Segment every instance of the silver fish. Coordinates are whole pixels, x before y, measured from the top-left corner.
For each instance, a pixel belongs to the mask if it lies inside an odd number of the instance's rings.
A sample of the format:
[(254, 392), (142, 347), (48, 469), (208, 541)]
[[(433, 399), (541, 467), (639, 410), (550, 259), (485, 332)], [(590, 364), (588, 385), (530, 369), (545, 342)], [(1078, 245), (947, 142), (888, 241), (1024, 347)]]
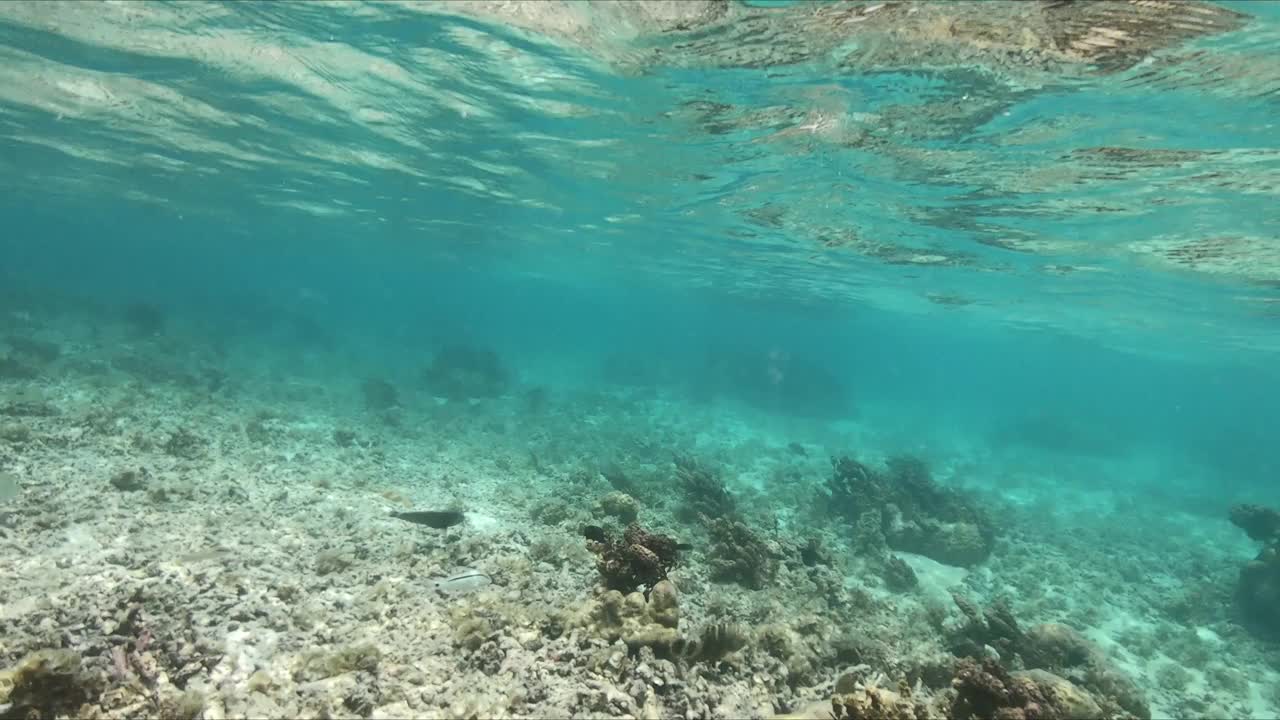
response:
[(444, 578), (436, 578), (431, 581), (432, 588), (437, 592), (446, 596), (454, 596), (474, 592), (492, 584), (492, 578), (483, 572), (467, 569), (458, 572)]

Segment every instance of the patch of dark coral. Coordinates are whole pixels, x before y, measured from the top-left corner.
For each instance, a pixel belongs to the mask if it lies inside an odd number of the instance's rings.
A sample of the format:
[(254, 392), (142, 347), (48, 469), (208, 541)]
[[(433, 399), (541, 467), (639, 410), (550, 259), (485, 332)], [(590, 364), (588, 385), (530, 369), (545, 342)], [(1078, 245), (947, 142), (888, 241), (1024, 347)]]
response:
[(11, 357), (0, 357), (0, 380), (29, 380), (37, 377), (38, 373), (35, 369)]
[(998, 652), (1001, 657), (1013, 657), (1022, 647), (1023, 634), (1006, 600), (1002, 598), (983, 610), (965, 596), (953, 593), (952, 598), (964, 617), (964, 622), (948, 637), (949, 650), (958, 657), (980, 657), (985, 655), (985, 647), (989, 646)]
[(56, 343), (23, 336), (11, 336), (7, 337), (7, 343), (10, 347), (12, 356), (16, 356), (37, 364), (46, 365), (58, 360), (61, 355), (61, 347)]
[(912, 591), (918, 586), (918, 579), (914, 571), (908, 563), (896, 556), (890, 556), (885, 562), (883, 570), (883, 579), (887, 588), (892, 591), (900, 593)]
[(679, 560), (679, 542), (672, 537), (647, 531), (634, 523), (626, 528), (620, 540), (606, 531), (592, 534), (600, 539), (587, 541), (588, 548), (596, 555), (597, 568), (607, 588), (631, 593), (641, 587), (647, 594), (675, 568)]
[(1235, 591), (1235, 602), (1242, 624), (1259, 637), (1270, 640), (1280, 639), (1280, 511), (1255, 505), (1237, 505), (1230, 510), (1230, 520), (1247, 533), (1251, 539), (1265, 544), (1256, 557), (1241, 568)]
[(949, 719), (962, 720), (997, 718), (1004, 720), (1054, 720), (1062, 717), (1052, 695), (1029, 678), (1011, 676), (998, 661), (987, 659), (979, 662), (967, 657), (959, 662), (952, 683), (956, 693), (949, 712)]
[(677, 479), (681, 487), (686, 502), (682, 505), (678, 514), (686, 521), (695, 521), (702, 517), (717, 518), (732, 516), (736, 511), (736, 501), (717, 472), (688, 455), (676, 454), (674, 458)]
[[(1104, 717), (1130, 717), (1148, 719), (1152, 716), (1143, 693), (1130, 677), (1115, 667), (1100, 649), (1072, 628), (1058, 623), (1046, 623), (1022, 630), (1007, 603), (999, 600), (984, 610), (962, 596), (952, 595), (966, 621), (947, 638), (951, 652), (961, 658), (961, 668), (968, 662), (971, 671), (974, 657), (986, 657), (989, 663), (1006, 662), (1043, 672), (1071, 683), (1090, 694), (1100, 707)], [(1009, 711), (1009, 717), (1068, 717), (1069, 713), (1036, 716)], [(995, 662), (987, 648), (993, 650), (1003, 660)], [(1006, 717), (998, 714), (974, 717)]]
[(12, 671), (9, 681), (11, 685), (6, 704), (0, 707), (0, 718), (50, 718), (79, 715), (83, 706), (96, 700), (104, 689), (101, 680), (82, 666), (81, 657), (73, 651), (64, 649), (46, 649), (29, 654)]
[(766, 588), (773, 580), (777, 573), (779, 564), (779, 552), (742, 521), (721, 517), (706, 520), (712, 543), (708, 554), (712, 580), (734, 583), (748, 589), (759, 590)]
[(387, 380), (380, 378), (370, 378), (363, 383), (361, 387), (367, 409), (376, 412), (389, 410), (399, 405), (399, 398), (397, 389)]
[(1231, 507), (1230, 512), (1230, 519), (1232, 523), (1246, 532), (1250, 539), (1260, 542), (1273, 543), (1280, 541), (1280, 511), (1267, 507), (1251, 504), (1242, 504)]
[(524, 397), (525, 408), (530, 414), (540, 415), (546, 413), (550, 406), (550, 391), (545, 387), (541, 386), (537, 386), (525, 392)]
[(453, 345), (442, 349), (436, 353), (430, 364), (423, 372), (423, 380), (432, 392), (451, 401), (499, 397), (505, 393), (509, 384), (509, 375), (496, 353), (491, 350), (464, 345)]
[(166, 323), (165, 311), (155, 304), (139, 302), (128, 305), (123, 309), (122, 318), (125, 324), (139, 337), (150, 337), (158, 335), (164, 331)]
[(829, 566), (834, 564), (831, 553), (824, 546), (818, 537), (809, 537), (799, 549), (799, 556), (801, 561), (805, 567)]
[(848, 457), (832, 458), (833, 472), (828, 484), (834, 511), (856, 525), (867, 512), (879, 513), (882, 533), (891, 549), (923, 555), (950, 565), (971, 566), (987, 559), (994, 548), (995, 526), (987, 513), (971, 498), (957, 491), (940, 486), (933, 480), (926, 464), (916, 458), (903, 456), (889, 459), (884, 470), (877, 470)]

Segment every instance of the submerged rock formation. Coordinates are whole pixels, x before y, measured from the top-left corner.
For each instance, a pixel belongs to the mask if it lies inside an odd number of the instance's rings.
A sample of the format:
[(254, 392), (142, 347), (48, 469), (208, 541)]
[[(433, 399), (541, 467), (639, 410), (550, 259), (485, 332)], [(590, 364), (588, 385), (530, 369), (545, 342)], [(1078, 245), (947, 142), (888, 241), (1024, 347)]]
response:
[(1253, 632), (1267, 638), (1280, 638), (1280, 513), (1274, 509), (1250, 504), (1242, 504), (1232, 508), (1230, 512), (1231, 522), (1246, 532), (1250, 538), (1263, 543), (1263, 547), (1256, 557), (1241, 569), (1235, 593), (1235, 598), (1242, 622)]
[[(916, 458), (902, 457), (891, 459), (883, 471), (870, 468), (848, 457), (833, 458), (833, 473), (828, 483), (836, 512), (850, 519), (861, 546), (875, 546), (866, 539), (882, 535), (889, 548), (926, 556), (943, 563), (962, 567), (977, 564), (989, 556), (994, 546), (995, 530), (992, 521), (973, 499), (938, 485), (933, 481), (925, 464)], [(878, 521), (879, 528), (868, 528), (866, 523)]]

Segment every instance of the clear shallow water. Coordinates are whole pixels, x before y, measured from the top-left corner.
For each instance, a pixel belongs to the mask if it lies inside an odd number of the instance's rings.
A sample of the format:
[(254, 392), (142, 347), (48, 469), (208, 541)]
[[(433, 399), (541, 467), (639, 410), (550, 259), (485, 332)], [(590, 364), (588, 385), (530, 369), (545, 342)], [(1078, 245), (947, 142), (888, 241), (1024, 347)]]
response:
[[(297, 324), (320, 329), (386, 373), (414, 366), (438, 343), (463, 335), (502, 349), (529, 378), (577, 383), (606, 356), (625, 356), (680, 392), (719, 380), (707, 354), (733, 354), (754, 368), (743, 395), (766, 393), (778, 359), (839, 379), (851, 402), (831, 405), (802, 390), (773, 409), (824, 416), (890, 417), (913, 426), (923, 442), (1036, 417), (1194, 462), (1218, 482), (1247, 487), (1274, 477), (1280, 265), (1279, 69), (1273, 60), (1280, 19), (1274, 3), (1221, 4), (1124, 25), (1101, 3), (1077, 16), (1031, 16), (1027, 7), (917, 6), (731, 7), (729, 21), (645, 34), (653, 27), (616, 8), (526, 9), (497, 23), (489, 5), (10, 3), (0, 6), (0, 174), (5, 288), (74, 295), (109, 305), (145, 300), (243, 341), (281, 350)], [(1051, 39), (1035, 23), (1068, 33)]]
[[(686, 633), (708, 621), (713, 602), (732, 620), (783, 615), (783, 631), (814, 640), (809, 614), (885, 640), (884, 661), (920, 669), (913, 647), (941, 648), (921, 596), (897, 594), (872, 614), (862, 602), (886, 583), (830, 503), (828, 455), (921, 457), (943, 485), (963, 487), (1001, 512), (993, 555), (967, 572), (911, 558), (943, 605), (952, 581), (986, 600), (1010, 593), (1024, 622), (1064, 621), (1087, 633), (1146, 693), (1156, 716), (1275, 716), (1276, 651), (1247, 632), (1232, 598), (1240, 567), (1259, 549), (1226, 521), (1232, 502), (1279, 503), (1280, 133), (1280, 4), (1040, 3), (282, 3), (0, 2), (0, 480), (13, 486), (0, 517), (0, 540), (15, 548), (0, 611), (15, 636), (6, 663), (46, 642), (48, 622), (36, 611), (59, 597), (91, 619), (102, 587), (133, 603), (131, 585), (181, 552), (231, 570), (252, 547), (251, 583), (362, 597), (370, 575), (444, 577), (487, 536), (507, 545), (469, 558), (501, 588), (559, 611), (595, 601), (596, 566), (555, 550), (621, 473), (644, 506), (642, 520), (700, 544), (680, 577)], [(508, 684), (440, 630), (459, 615), (409, 595), (401, 605), (408, 630), (376, 636), (389, 662), (429, 663), (422, 708), (485, 699), (518, 716), (575, 706), (583, 658), (513, 651), (508, 659), (539, 670)], [(727, 543), (673, 507), (695, 496), (669, 462), (687, 450), (724, 475), (711, 485), (751, 532), (790, 544), (824, 536), (834, 556), (825, 568), (794, 562), (773, 587), (747, 589), (709, 578)], [(235, 602), (168, 575), (173, 608), (206, 598), (214, 649), (280, 673), (273, 703), (211, 672), (198, 679), (232, 716), (299, 715), (292, 648), (315, 644), (310, 620), (267, 632), (218, 630)], [(709, 715), (749, 677), (763, 715), (823, 695), (843, 660), (815, 649), (813, 671), (798, 680), (763, 648), (706, 693), (685, 693)], [(441, 350), (460, 343), (493, 350), (512, 378), (498, 396), (446, 403), (422, 376)], [(412, 530), (385, 517), (386, 505), (439, 505), (468, 504), (467, 525), (408, 558), (395, 549)], [(546, 703), (500, 705), (552, 662), (575, 671), (536, 690)], [(151, 606), (160, 644), (190, 632), (191, 617)], [(71, 620), (87, 661), (107, 673), (107, 641)], [(535, 548), (558, 572), (526, 571)], [(64, 507), (93, 508), (65, 528)], [(366, 545), (343, 562), (344, 541)]]

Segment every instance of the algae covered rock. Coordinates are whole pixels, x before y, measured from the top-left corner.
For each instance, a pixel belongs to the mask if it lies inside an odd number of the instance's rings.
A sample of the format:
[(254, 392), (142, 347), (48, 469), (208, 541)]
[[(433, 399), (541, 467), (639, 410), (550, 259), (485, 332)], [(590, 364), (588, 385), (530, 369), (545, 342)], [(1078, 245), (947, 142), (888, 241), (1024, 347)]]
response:
[(1273, 545), (1262, 550), (1255, 559), (1247, 563), (1241, 568), (1235, 594), (1237, 604), (1244, 624), (1259, 635), (1270, 638), (1280, 637), (1280, 545)]
[(100, 678), (82, 668), (80, 656), (70, 650), (58, 649), (47, 649), (31, 653), (13, 667), (0, 673), (0, 709), (0, 718), (49, 718), (79, 714), (82, 705), (95, 702), (104, 689)]
[[(881, 555), (880, 535), (890, 549), (918, 554), (949, 565), (968, 567), (984, 561), (993, 552), (995, 541), (995, 525), (978, 500), (955, 489), (943, 487), (935, 482), (924, 462), (916, 458), (903, 456), (889, 459), (884, 470), (874, 469), (848, 457), (832, 458), (833, 472), (828, 482), (833, 510), (853, 523), (859, 549)], [(873, 525), (878, 515), (880, 521), (879, 534)]]
[(1101, 720), (1107, 716), (1097, 701), (1087, 692), (1073, 683), (1053, 673), (1041, 669), (1011, 672), (1012, 677), (1030, 680), (1040, 687), (1046, 696), (1052, 698), (1055, 708), (1059, 710), (1061, 716), (1073, 720)]
[(1237, 505), (1230, 510), (1230, 521), (1245, 532), (1252, 539), (1265, 544), (1256, 557), (1241, 568), (1235, 591), (1235, 600), (1242, 623), (1257, 635), (1270, 639), (1280, 637), (1280, 512), (1270, 508), (1254, 505)]
[(1026, 631), (1019, 648), (1028, 667), (1043, 668), (1058, 668), (1079, 666), (1091, 661), (1097, 651), (1094, 645), (1071, 627), (1058, 623), (1044, 623), (1033, 627)]

